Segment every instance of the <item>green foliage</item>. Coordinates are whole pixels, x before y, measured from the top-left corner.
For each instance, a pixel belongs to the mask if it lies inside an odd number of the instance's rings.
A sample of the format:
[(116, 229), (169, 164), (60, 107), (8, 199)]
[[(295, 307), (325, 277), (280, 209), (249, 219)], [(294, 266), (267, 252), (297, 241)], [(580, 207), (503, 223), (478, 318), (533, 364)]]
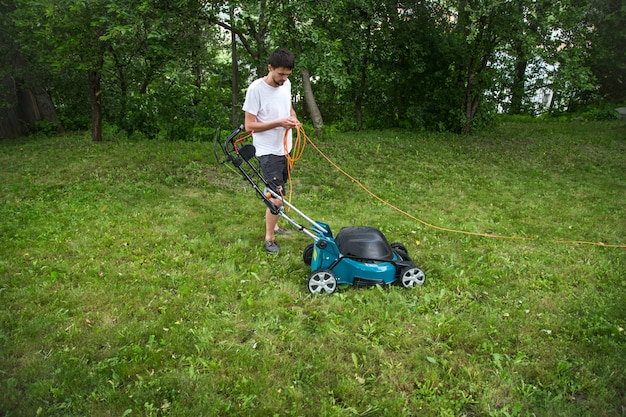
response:
[(85, 131), (89, 129), (91, 119), (89, 98), (86, 93), (87, 89), (87, 76), (82, 72), (66, 71), (62, 71), (55, 74), (49, 84), (50, 96), (54, 103), (62, 126), (69, 131)]
[(618, 119), (619, 116), (616, 109), (619, 105), (604, 103), (603, 104), (591, 105), (585, 106), (578, 108), (576, 112), (567, 113), (563, 112), (556, 112), (543, 119), (558, 118), (562, 120), (575, 120), (598, 121), (609, 121)]
[(615, 109), (615, 106), (605, 104), (598, 106), (591, 106), (579, 111), (577, 114), (580, 114), (584, 120), (592, 120), (596, 121), (609, 120), (614, 120), (618, 118), (618, 114)]
[[(297, 53), (297, 66), (293, 80), (297, 111), (305, 121), (307, 116), (298, 69), (305, 68), (311, 72), (314, 95), (326, 123), (342, 130), (399, 127), (421, 130), (459, 132), (488, 127), (494, 114), (501, 111), (532, 114), (572, 112), (605, 96), (619, 103), (623, 56), (621, 36), (625, 11), (619, 2), (571, 1), (514, 1), (454, 0), (435, 2), (399, 2), (366, 0), (320, 1), (231, 2), (95, 0), (91, 1), (14, 0), (2, 3), (4, 34), (11, 34), (0, 45), (8, 58), (17, 51), (27, 58), (29, 78), (43, 81), (52, 97), (64, 126), (70, 130), (88, 129), (91, 122), (86, 70), (102, 73), (100, 96), (104, 106), (104, 122), (148, 137), (197, 139), (208, 126), (224, 125), (233, 106), (240, 110), (244, 90), (252, 78), (264, 74), (269, 49), (287, 45)], [(239, 82), (236, 93), (231, 99), (230, 34), (235, 33)], [(551, 101), (544, 103), (535, 97), (537, 90), (553, 92)], [(0, 74), (11, 72), (0, 67)]]
[(626, 46), (623, 40), (626, 35), (626, 7), (623, 2), (617, 1), (599, 2), (594, 21), (595, 30), (592, 34), (591, 42), (593, 47), (586, 58), (586, 63), (591, 68), (599, 83), (599, 93), (602, 98), (614, 102), (626, 101), (626, 81), (623, 76), (626, 72)]
[(61, 127), (59, 123), (56, 123), (50, 122), (46, 120), (38, 120), (35, 125), (35, 129), (36, 133), (42, 134), (45, 135), (50, 135), (59, 132), (60, 128)]
[(226, 67), (214, 61), (217, 49), (206, 45), (212, 42), (216, 32), (210, 28), (204, 28), (205, 16), (199, 9), (201, 5), (191, 2), (181, 9), (170, 5), (147, 2), (113, 2), (102, 0), (86, 4), (82, 2), (33, 2), (25, 0), (18, 2), (18, 7), (13, 16), (17, 25), (21, 30), (19, 40), (25, 50), (37, 55), (55, 71), (48, 85), (63, 124), (70, 130), (87, 128), (91, 119), (85, 70), (93, 70), (103, 73), (100, 96), (104, 104), (105, 122), (117, 125), (131, 133), (138, 131), (151, 137), (193, 138), (199, 129), (223, 123), (227, 114), (224, 108), (230, 96), (219, 81)]
[[(130, 95), (127, 99), (123, 118), (118, 121), (113, 114), (110, 119), (116, 122), (118, 126), (130, 134), (137, 132), (152, 138), (159, 138), (171, 140), (191, 140), (206, 139), (206, 129), (214, 130), (216, 126), (225, 126), (229, 125), (226, 99), (224, 98), (228, 93), (218, 88), (210, 88), (199, 91), (191, 84), (180, 83), (173, 86), (166, 93), (157, 85), (147, 93)], [(197, 103), (191, 103), (194, 97), (198, 97)]]
[[(1, 141), (0, 272), (0, 414), (10, 416), (138, 416), (239, 415), (524, 416), (619, 416), (623, 413), (626, 372), (622, 365), (625, 351), (626, 258), (624, 249), (566, 242), (572, 240), (625, 245), (623, 214), (626, 209), (626, 152), (621, 121), (605, 122), (528, 123), (509, 120), (471, 137), (402, 130), (366, 131), (311, 139), (336, 163), (378, 195), (412, 215), (439, 227), (490, 234), (491, 238), (437, 230), (393, 210), (359, 189), (309, 146), (293, 171), (293, 203), (313, 218), (327, 222), (335, 231), (347, 224), (378, 226), (390, 240), (403, 242), (427, 275), (426, 285), (411, 291), (399, 287), (343, 288), (331, 296), (311, 296), (305, 287), (308, 270), (300, 257), (310, 238), (299, 233), (281, 238), (279, 256), (268, 256), (263, 249), (264, 205), (239, 175), (216, 162), (210, 142), (145, 140), (108, 127), (103, 143), (93, 143), (83, 134)], [(521, 239), (496, 239), (494, 235), (515, 236)]]

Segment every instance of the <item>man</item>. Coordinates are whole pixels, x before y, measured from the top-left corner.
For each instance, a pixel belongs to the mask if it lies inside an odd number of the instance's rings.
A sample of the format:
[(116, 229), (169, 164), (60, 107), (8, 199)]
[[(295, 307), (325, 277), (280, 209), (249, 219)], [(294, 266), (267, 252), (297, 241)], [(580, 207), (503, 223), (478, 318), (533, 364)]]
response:
[[(291, 151), (292, 143), (291, 129), (297, 128), (300, 124), (293, 109), (291, 99), (291, 85), (288, 78), (292, 71), (295, 63), (294, 55), (288, 49), (282, 48), (275, 51), (270, 55), (267, 75), (254, 81), (248, 89), (243, 107), (245, 114), (244, 122), (246, 131), (252, 132), (253, 142), (262, 172), (271, 189), (281, 196), (284, 192), (284, 188), (288, 174), (288, 167), (287, 154)], [(266, 228), (264, 245), (267, 252), (272, 253), (277, 253), (279, 248), (275, 241), (275, 233), (288, 234), (285, 229), (278, 227), (278, 215), (274, 215), (267, 207), (265, 215)], [(279, 207), (283, 204), (279, 199), (272, 198), (272, 203)]]

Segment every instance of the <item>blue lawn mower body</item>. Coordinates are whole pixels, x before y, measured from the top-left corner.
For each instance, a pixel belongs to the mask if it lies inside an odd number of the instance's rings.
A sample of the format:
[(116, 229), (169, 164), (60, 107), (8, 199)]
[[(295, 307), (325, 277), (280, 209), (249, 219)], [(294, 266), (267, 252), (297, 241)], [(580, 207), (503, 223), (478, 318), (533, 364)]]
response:
[[(302, 255), (304, 263), (310, 266), (311, 271), (308, 277), (308, 288), (311, 293), (333, 293), (339, 285), (369, 286), (399, 284), (406, 288), (413, 288), (424, 284), (425, 278), (424, 271), (414, 263), (408, 254), (406, 247), (400, 243), (389, 243), (384, 235), (379, 229), (368, 226), (344, 226), (335, 237), (329, 225), (311, 219), (279, 195), (270, 189), (255, 161), (255, 150), (251, 143), (238, 147), (237, 138), (244, 128), (240, 127), (231, 132), (221, 147), (227, 158), (218, 163), (231, 162), (253, 187), (273, 214), (278, 215), (300, 231), (312, 238), (314, 242), (305, 248)], [(306, 227), (296, 221), (284, 211), (284, 207), (290, 208), (310, 225)], [(272, 203), (271, 198), (282, 200), (283, 206), (279, 207)], [(214, 145), (215, 149), (219, 136), (218, 128)]]

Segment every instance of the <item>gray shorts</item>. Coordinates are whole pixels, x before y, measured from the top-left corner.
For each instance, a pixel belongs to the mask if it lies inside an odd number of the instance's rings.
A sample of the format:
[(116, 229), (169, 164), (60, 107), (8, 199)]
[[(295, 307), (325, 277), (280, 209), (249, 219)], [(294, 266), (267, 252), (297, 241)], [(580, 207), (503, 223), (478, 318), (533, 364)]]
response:
[(261, 170), (270, 188), (275, 192), (280, 194), (279, 188), (281, 188), (284, 194), (285, 188), (285, 184), (288, 179), (288, 162), (286, 156), (272, 155), (264, 155), (257, 158), (259, 161)]

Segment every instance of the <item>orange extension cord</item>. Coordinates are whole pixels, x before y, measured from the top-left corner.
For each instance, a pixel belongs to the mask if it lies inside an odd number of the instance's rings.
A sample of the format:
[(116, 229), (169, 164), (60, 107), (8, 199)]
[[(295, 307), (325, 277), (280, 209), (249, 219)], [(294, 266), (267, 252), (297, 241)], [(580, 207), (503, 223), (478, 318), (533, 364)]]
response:
[(301, 124), (295, 132), (296, 132), (295, 138), (292, 137), (292, 148), (290, 153), (288, 146), (288, 138), (289, 130), (286, 130), (283, 141), (284, 148), (284, 152), (287, 158), (288, 166), (289, 197), (288, 201), (291, 202), (293, 186), (291, 175), (291, 172), (295, 163), (302, 157), (308, 138)]
[[(446, 232), (490, 238), (529, 241), (537, 241), (541, 239), (521, 236), (508, 236), (458, 230), (438, 226), (434, 225), (414, 216), (383, 199), (371, 191), (355, 178), (350, 175), (335, 163), (318, 148), (307, 136), (302, 125), (297, 130), (296, 140), (292, 149), (293, 156), (288, 156), (289, 170), (290, 198), (292, 191), (291, 170), (295, 162), (301, 158), (305, 147), (308, 142), (329, 164), (356, 184), (368, 194), (378, 201), (413, 220), (422, 224), (427, 227)], [(575, 240), (564, 240), (552, 239), (551, 242), (561, 244), (575, 244), (588, 245), (617, 248), (626, 248), (626, 244), (608, 244), (601, 242), (595, 242)], [(286, 155), (290, 155), (287, 151), (287, 132), (284, 141)]]

